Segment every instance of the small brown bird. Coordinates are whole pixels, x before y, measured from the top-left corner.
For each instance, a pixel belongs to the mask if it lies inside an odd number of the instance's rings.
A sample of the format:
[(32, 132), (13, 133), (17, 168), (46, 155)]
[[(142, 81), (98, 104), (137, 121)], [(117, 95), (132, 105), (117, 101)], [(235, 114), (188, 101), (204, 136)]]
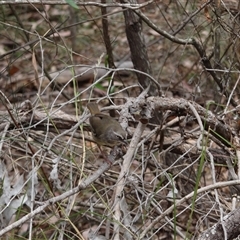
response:
[(118, 121), (117, 121), (113, 118), (112, 117), (107, 115), (100, 112), (97, 103), (88, 103), (88, 105), (87, 106), (91, 113), (91, 115), (89, 119), (89, 122), (91, 126), (93, 137), (97, 144), (112, 147), (119, 145), (122, 143), (126, 143), (123, 141), (126, 139), (127, 135), (126, 131), (122, 128)]

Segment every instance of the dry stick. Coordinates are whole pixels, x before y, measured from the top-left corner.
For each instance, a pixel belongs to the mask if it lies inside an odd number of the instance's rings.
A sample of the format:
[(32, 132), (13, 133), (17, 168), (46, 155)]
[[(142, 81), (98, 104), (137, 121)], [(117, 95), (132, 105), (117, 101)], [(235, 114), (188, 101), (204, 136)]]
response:
[[(97, 179), (107, 170), (110, 168), (110, 165), (106, 163), (104, 163), (94, 174), (90, 176), (86, 179), (81, 182), (78, 186), (56, 197), (54, 197), (44, 202), (43, 203), (42, 205), (38, 207), (33, 211), (23, 217), (17, 221), (13, 223), (1, 230), (0, 231), (0, 236), (19, 226), (25, 222), (32, 218), (37, 214), (41, 212), (46, 208), (49, 206), (58, 202), (79, 192), (80, 190), (84, 189), (94, 182)], [(112, 158), (117, 157), (113, 155)]]
[[(198, 146), (199, 150), (202, 150), (204, 148), (210, 159), (211, 166), (212, 172), (212, 176), (213, 184), (216, 184), (215, 174), (216, 176), (215, 170), (213, 157), (208, 148), (208, 146), (202, 146), (203, 139), (204, 129), (201, 119), (198, 113), (192, 104), (190, 102), (188, 103), (190, 108), (193, 112), (195, 117), (196, 117), (202, 133), (199, 138), (198, 141)], [(224, 236), (227, 236), (226, 229), (223, 223), (223, 211), (219, 200), (218, 193), (216, 189), (214, 189), (215, 194), (215, 198), (217, 205), (218, 203), (220, 213), (220, 217), (224, 234)], [(205, 144), (207, 145), (206, 142)], [(195, 204), (194, 202), (193, 204)]]
[(239, 76), (230, 94), (226, 105), (223, 113), (225, 115), (227, 111), (230, 101), (231, 100), (234, 93), (236, 89), (239, 84), (240, 78), (240, 73)]
[[(26, 50), (32, 54), (34, 53), (34, 42), (29, 42), (29, 35), (31, 34), (33, 33), (26, 31), (25, 30), (24, 25), (23, 25), (14, 8), (10, 6), (12, 5), (10, 3), (9, 5), (13, 13), (16, 18), (18, 23), (23, 31), (23, 32), (27, 39), (30, 47), (30, 50)], [(61, 88), (57, 82), (51, 80), (53, 79), (50, 76), (50, 75), (46, 69), (47, 68), (43, 68), (45, 67), (42, 68), (45, 74), (45, 75), (49, 80), (50, 83), (51, 81), (51, 85), (52, 89), (56, 88), (59, 92), (61, 89)], [(40, 59), (39, 60), (38, 54), (35, 54), (35, 59), (39, 66), (42, 67)], [(62, 95), (68, 100), (71, 99), (63, 92), (62, 91)], [(38, 82), (38, 77), (36, 73), (35, 78), (36, 82), (37, 80), (37, 85), (39, 85)], [(58, 31), (57, 30), (53, 31), (50, 32), (54, 33)], [(44, 18), (46, 22), (47, 21), (49, 23), (46, 18)], [(40, 12), (38, 13), (40, 13), (42, 17), (44, 17)], [(45, 35), (49, 34), (48, 33), (44, 34)], [(36, 45), (38, 42), (39, 40), (38, 39)], [(36, 35), (39, 37), (37, 33)], [(37, 8), (34, 9), (38, 10)], [(53, 29), (52, 27), (51, 31)], [(28, 36), (27, 33), (29, 34)], [(34, 72), (36, 72), (35, 70)]]
[(151, 109), (161, 109), (162, 111), (167, 110), (178, 111), (183, 112), (187, 112), (192, 115), (192, 111), (189, 110), (189, 102), (192, 104), (200, 116), (203, 122), (204, 120), (205, 122), (205, 128), (208, 129), (210, 128), (210, 133), (222, 142), (226, 147), (232, 146), (231, 144), (232, 136), (234, 136), (233, 132), (232, 132), (230, 127), (222, 122), (210, 111), (204, 108), (198, 104), (192, 101), (188, 101), (184, 99), (167, 98), (159, 97), (148, 97), (147, 99), (142, 101), (143, 102), (139, 102), (140, 106), (144, 106), (144, 105), (148, 104)]
[(120, 239), (119, 228), (119, 224), (121, 220), (121, 214), (120, 203), (122, 198), (122, 194), (125, 184), (126, 179), (128, 175), (130, 167), (133, 157), (135, 153), (142, 134), (146, 126), (146, 124), (142, 124), (140, 121), (131, 140), (127, 153), (124, 157), (123, 165), (120, 173), (118, 178), (116, 190), (115, 194), (114, 209), (113, 208), (114, 216), (114, 234), (115, 232), (114, 240), (116, 240)]
[[(13, 109), (12, 105), (11, 104), (8, 100), (8, 99), (1, 90), (0, 93), (0, 98), (2, 103), (6, 109), (15, 127), (20, 128), (21, 126), (17, 120), (14, 115), (10, 110), (7, 104), (7, 103), (10, 104), (11, 108)], [(50, 189), (52, 194), (54, 195), (53, 188), (52, 190), (52, 185), (49, 181), (47, 177), (44, 169), (43, 169), (41, 165), (39, 169), (40, 171), (40, 172), (43, 176), (47, 183)], [(22, 138), (27, 141), (27, 146), (32, 154), (32, 155), (36, 154), (36, 150), (35, 152), (31, 144), (26, 140), (26, 137), (23, 133)], [(61, 212), (59, 210), (59, 216), (61, 216)], [(56, 209), (58, 209), (58, 206), (56, 206)], [(29, 110), (31, 110), (30, 108)], [(31, 105), (30, 106), (31, 108)]]
[[(239, 140), (238, 136), (234, 138), (234, 144), (239, 147), (236, 148), (236, 154), (238, 161), (237, 160), (238, 164), (238, 169), (237, 171), (238, 179), (240, 179), (240, 153), (239, 144)], [(240, 74), (234, 86), (228, 99), (228, 101), (223, 114), (226, 114), (227, 113), (227, 109), (229, 105), (230, 99), (232, 98), (233, 94), (235, 91), (239, 83), (240, 79)], [(240, 3), (239, 1), (239, 5), (240, 7)]]
[[(185, 45), (192, 45), (196, 50), (201, 58), (202, 64), (207, 72), (209, 72), (212, 77), (219, 87), (220, 89), (227, 98), (229, 97), (229, 93), (223, 86), (221, 80), (216, 74), (215, 70), (213, 68), (209, 58), (208, 57), (204, 48), (198, 40), (194, 38), (190, 38), (184, 39), (178, 38), (161, 29), (151, 21), (150, 22), (149, 18), (140, 11), (135, 11), (136, 14), (140, 16), (143, 21), (151, 28), (157, 32), (162, 36), (163, 36), (173, 42), (178, 44)], [(229, 100), (231, 101), (232, 106), (237, 106), (237, 104), (233, 98)]]
[[(174, 209), (175, 208), (194, 196), (194, 190), (193, 192), (184, 197), (180, 200), (176, 201), (175, 205), (173, 205), (167, 209), (159, 216), (150, 223), (144, 230), (141, 234), (139, 239), (143, 239), (144, 237), (147, 233), (149, 231), (157, 224), (167, 215), (171, 213)], [(240, 185), (240, 180), (235, 180), (233, 181), (227, 181), (221, 182), (207, 186), (198, 189), (197, 194), (198, 194), (202, 193), (206, 191), (210, 191), (215, 189), (220, 188), (237, 185)]]
[[(118, 3), (109, 3), (105, 4), (96, 2), (82, 2), (82, 0), (76, 0), (75, 3), (79, 6), (87, 6), (106, 7), (123, 7), (131, 9), (138, 9), (146, 6), (154, 2), (156, 0), (150, 0), (144, 3), (138, 4), (139, 3), (135, 4), (123, 3), (124, 4)], [(35, 4), (48, 5), (68, 5), (66, 1), (64, 0), (50, 0), (52, 1), (46, 0), (23, 0), (18, 1), (14, 0), (5, 0), (7, 1), (1, 0), (0, 3), (0, 5), (13, 4), (13, 5), (22, 4), (28, 4), (31, 2)]]
[(227, 238), (223, 238), (223, 234), (222, 227), (221, 223), (219, 222), (210, 227), (200, 235), (199, 236), (197, 239), (198, 240), (217, 240), (215, 239), (222, 240), (239, 239), (238, 237), (240, 233), (239, 229), (240, 229), (239, 219), (240, 209), (238, 208), (228, 213), (224, 218), (224, 224), (226, 227), (228, 234)]

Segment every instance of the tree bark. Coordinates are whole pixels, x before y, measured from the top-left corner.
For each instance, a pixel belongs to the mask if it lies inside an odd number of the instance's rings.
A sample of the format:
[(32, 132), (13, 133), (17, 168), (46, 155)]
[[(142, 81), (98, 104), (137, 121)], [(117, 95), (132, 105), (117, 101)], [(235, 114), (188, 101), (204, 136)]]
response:
[[(141, 33), (142, 31), (142, 25), (140, 17), (132, 10), (130, 9), (125, 9), (123, 13), (124, 13), (126, 34), (130, 48), (132, 61), (135, 69), (148, 74), (151, 75), (151, 68), (149, 60), (145, 43)], [(148, 87), (151, 82), (151, 81), (147, 76), (140, 73), (136, 73), (139, 82), (144, 89)], [(150, 89), (149, 92), (150, 95), (160, 95), (157, 91), (158, 88), (152, 84)], [(127, 2), (129, 2), (132, 4), (137, 4), (137, 0), (131, 0)], [(124, 0), (120, 0), (121, 4), (126, 2)]]

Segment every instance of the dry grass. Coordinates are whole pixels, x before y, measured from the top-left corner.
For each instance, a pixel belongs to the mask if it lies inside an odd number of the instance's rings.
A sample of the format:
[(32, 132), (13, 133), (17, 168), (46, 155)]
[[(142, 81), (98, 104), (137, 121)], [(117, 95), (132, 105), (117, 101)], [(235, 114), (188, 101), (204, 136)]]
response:
[[(233, 173), (237, 174), (236, 138), (223, 140), (217, 136), (218, 130), (203, 131), (197, 120), (199, 115), (205, 126), (204, 116), (177, 106), (161, 107), (162, 124), (142, 126), (144, 131), (129, 161), (127, 171), (123, 173), (129, 152), (131, 139), (135, 138), (140, 124), (138, 114), (125, 113), (131, 99), (136, 99), (140, 92), (135, 74), (130, 69), (104, 77), (97, 75), (103, 67), (109, 72), (102, 33), (101, 12), (98, 7), (82, 7), (76, 11), (67, 6), (43, 6), (17, 5), (15, 6), (0, 6), (1, 18), (0, 30), (1, 76), (0, 108), (1, 112), (1, 165), (0, 169), (1, 189), (0, 203), (1, 217), (0, 221), (2, 232), (10, 225), (10, 230), (0, 234), (9, 239), (96, 239), (95, 235), (103, 235), (110, 239), (196, 239), (199, 234), (211, 226), (232, 209), (232, 195), (239, 192), (238, 185), (215, 188), (217, 183), (222, 183), (233, 179)], [(232, 12), (221, 12), (221, 18), (217, 18), (214, 12), (217, 8), (209, 5), (203, 11), (194, 13), (200, 5), (197, 1), (156, 1), (142, 10), (156, 25), (179, 38), (185, 39), (194, 37), (200, 41), (213, 64), (224, 88), (231, 93), (239, 75), (239, 38), (237, 34), (239, 27), (239, 21)], [(193, 47), (176, 44), (160, 36), (143, 23), (143, 33), (148, 49), (149, 58), (152, 68), (152, 76), (159, 82), (166, 97), (182, 98), (193, 101), (220, 116), (231, 136), (237, 136), (234, 126), (238, 108), (227, 104), (228, 98), (221, 93), (217, 85), (200, 63), (202, 61)], [(114, 114), (124, 120), (128, 119), (129, 142), (126, 155), (118, 160), (110, 167), (106, 164), (97, 147), (91, 140), (91, 135), (87, 123), (88, 112), (84, 106), (90, 100), (100, 100), (100, 106), (117, 104), (107, 109), (117, 110)], [(121, 8), (109, 8), (109, 29), (115, 61), (122, 62), (131, 60), (124, 25), (124, 20)], [(94, 71), (89, 77), (83, 78), (82, 68), (91, 65)], [(240, 88), (236, 85), (232, 98), (237, 102)], [(196, 192), (209, 185), (207, 190), (198, 194)], [(109, 84), (114, 78), (114, 87), (109, 88)], [(19, 221), (17, 226), (12, 225), (15, 221)], [(183, 22), (191, 16), (189, 22)], [(96, 175), (94, 181), (89, 178)]]

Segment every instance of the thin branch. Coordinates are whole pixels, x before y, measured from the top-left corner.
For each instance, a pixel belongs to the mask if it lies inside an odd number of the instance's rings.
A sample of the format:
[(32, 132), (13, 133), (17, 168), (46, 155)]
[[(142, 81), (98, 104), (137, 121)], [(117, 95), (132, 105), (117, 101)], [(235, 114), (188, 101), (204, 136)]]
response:
[[(144, 237), (154, 226), (155, 225), (160, 222), (161, 218), (162, 219), (173, 211), (174, 209), (175, 208), (179, 206), (185, 202), (189, 199), (193, 197), (195, 193), (194, 192), (194, 191), (189, 194), (181, 199), (182, 200), (177, 200), (176, 203), (164, 211), (163, 213), (153, 220), (149, 226), (147, 226), (141, 234), (139, 239), (143, 239)], [(219, 182), (215, 184), (203, 187), (199, 189), (198, 188), (197, 194), (199, 194), (203, 193), (207, 191), (210, 191), (215, 189), (222, 188), (230, 186), (238, 185), (240, 184), (240, 180), (233, 180), (235, 181), (231, 181)]]
[[(141, 4), (136, 4), (122, 3), (124, 4), (118, 3), (110, 3), (106, 4), (94, 2), (82, 2), (82, 0), (75, 0), (75, 3), (79, 6), (87, 6), (106, 7), (123, 7), (133, 9), (133, 10), (141, 8), (146, 6), (154, 2), (156, 0), (151, 0)], [(8, 0), (6, 1), (2, 0), (1, 2), (0, 0), (0, 5), (13, 4), (13, 5), (26, 4), (32, 3), (32, 4), (51, 5), (70, 5), (64, 0), (23, 0), (19, 1), (13, 0)]]

